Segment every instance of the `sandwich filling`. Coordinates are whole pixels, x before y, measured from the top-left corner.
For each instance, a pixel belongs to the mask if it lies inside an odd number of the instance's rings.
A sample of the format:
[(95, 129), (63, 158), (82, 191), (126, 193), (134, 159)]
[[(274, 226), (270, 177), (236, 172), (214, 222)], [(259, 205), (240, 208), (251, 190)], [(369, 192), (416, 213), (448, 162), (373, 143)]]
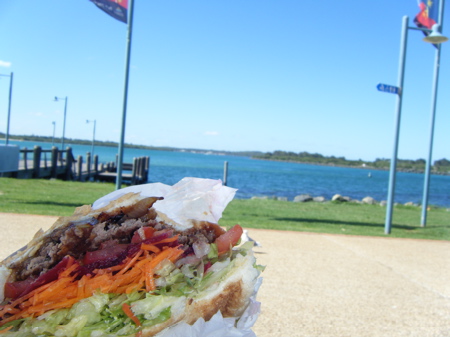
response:
[(233, 273), (236, 268), (249, 263), (255, 268), (250, 242), (232, 250), (240, 239), (243, 230), (238, 224), (226, 232), (216, 224), (204, 221), (195, 223), (192, 228), (181, 231), (158, 219), (152, 205), (161, 198), (145, 198), (131, 206), (119, 208), (113, 212), (88, 215), (54, 230), (44, 237), (39, 248), (25, 258), (15, 260), (6, 266), (10, 275), (4, 287), (4, 300), (0, 307), (0, 333), (5, 336), (125, 336), (138, 333), (144, 329), (167, 321), (182, 304), (199, 298), (206, 291)]

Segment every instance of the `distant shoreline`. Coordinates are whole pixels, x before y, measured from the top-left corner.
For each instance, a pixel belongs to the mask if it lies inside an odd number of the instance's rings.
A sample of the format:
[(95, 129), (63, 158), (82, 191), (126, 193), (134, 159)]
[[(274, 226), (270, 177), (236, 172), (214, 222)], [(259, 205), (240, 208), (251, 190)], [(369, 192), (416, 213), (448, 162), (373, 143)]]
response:
[[(206, 154), (225, 155), (244, 156), (253, 159), (260, 160), (295, 163), (307, 165), (314, 165), (332, 167), (352, 168), (359, 169), (379, 171), (389, 171), (391, 167), (375, 167), (370, 165), (371, 162), (361, 160), (362, 166), (331, 163), (311, 162), (305, 162), (294, 160), (289, 160), (265, 158), (259, 157), (265, 153), (258, 151), (223, 151), (203, 149), (182, 148), (166, 147), (163, 146), (159, 147), (143, 145), (129, 144), (125, 143), (125, 148), (144, 149), (158, 151), (186, 152)], [(10, 135), (10, 140), (21, 141), (27, 141), (31, 142), (36, 141), (52, 144), (52, 138), (40, 136)], [(423, 174), (425, 173), (425, 169), (402, 168), (397, 166), (396, 172)], [(92, 140), (86, 140), (66, 138), (65, 142), (78, 145), (92, 145)], [(118, 143), (110, 141), (96, 141), (96, 146), (118, 147)], [(431, 170), (430, 174), (435, 175), (450, 176), (450, 170), (446, 172)], [(53, 142), (57, 144), (61, 142), (61, 138), (54, 138)], [(0, 140), (4, 140), (5, 134), (0, 132)]]
[[(334, 164), (316, 163), (296, 161), (280, 160), (273, 159), (255, 158), (251, 159), (258, 160), (268, 161), (281, 162), (285, 162), (298, 164), (309, 165), (323, 166), (330, 167), (339, 167), (344, 168), (359, 169), (377, 171), (389, 171), (391, 168), (386, 168), (367, 166), (362, 166), (342, 165)], [(407, 173), (424, 174), (426, 170), (422, 170), (402, 169), (397, 167), (396, 171), (398, 172)], [(437, 175), (450, 176), (450, 173), (431, 171), (430, 170), (430, 174)]]

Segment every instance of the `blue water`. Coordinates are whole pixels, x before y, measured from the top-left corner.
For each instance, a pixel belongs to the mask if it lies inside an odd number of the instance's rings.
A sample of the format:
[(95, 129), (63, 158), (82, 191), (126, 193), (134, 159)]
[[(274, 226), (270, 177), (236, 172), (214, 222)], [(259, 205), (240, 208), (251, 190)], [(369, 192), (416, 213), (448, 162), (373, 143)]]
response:
[[(212, 155), (184, 152), (154, 151), (139, 149), (126, 149), (124, 151), (124, 162), (132, 162), (133, 157), (150, 156), (150, 163), (149, 182), (160, 182), (171, 185), (187, 176), (204, 178), (223, 179), (224, 162), (228, 161), (228, 186), (238, 189), (237, 198), (249, 198), (253, 196), (270, 196), (287, 197), (290, 201), (297, 195), (306, 193), (315, 196), (323, 196), (329, 199), (336, 193), (356, 199), (361, 199), (369, 195), (379, 201), (387, 199), (389, 172), (373, 170), (310, 165), (295, 163), (255, 160), (247, 157)], [(397, 176), (395, 194), (395, 202), (401, 203), (410, 202), (421, 203), (423, 194), (424, 174), (398, 172)], [(431, 175), (429, 194), (429, 204), (446, 207), (450, 207), (450, 176)], [(105, 162), (115, 161), (117, 147), (96, 146), (94, 152), (99, 155), (99, 162)], [(75, 158), (79, 155), (85, 156), (87, 152), (91, 152), (91, 146), (66, 144), (72, 147)], [(23, 147), (31, 148), (35, 145), (39, 145), (45, 149), (50, 149), (51, 144), (47, 143), (11, 141), (11, 143)], [(370, 171), (371, 178), (367, 177)]]

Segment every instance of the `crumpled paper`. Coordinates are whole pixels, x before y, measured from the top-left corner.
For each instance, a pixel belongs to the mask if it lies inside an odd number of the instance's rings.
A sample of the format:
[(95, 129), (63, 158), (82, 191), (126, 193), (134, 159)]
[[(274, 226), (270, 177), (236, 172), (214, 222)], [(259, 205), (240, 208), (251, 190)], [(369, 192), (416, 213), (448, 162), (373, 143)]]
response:
[(95, 210), (107, 206), (111, 201), (115, 200), (128, 193), (139, 193), (145, 197), (151, 197), (153, 196), (158, 197), (162, 196), (167, 195), (172, 188), (172, 186), (161, 183), (149, 183), (151, 184), (135, 185), (131, 186), (121, 189), (117, 190), (106, 195), (95, 201), (91, 208)]
[[(174, 225), (183, 229), (190, 226), (191, 220), (208, 221), (217, 223), (227, 205), (234, 197), (236, 189), (224, 186), (220, 180), (205, 179), (188, 177), (171, 186), (160, 183), (154, 183), (132, 186), (115, 191), (99, 199), (93, 204), (92, 208), (97, 209), (105, 206), (110, 202), (129, 192), (140, 193), (143, 197), (162, 196), (164, 200), (157, 201), (153, 206), (160, 215), (164, 215), (171, 219)], [(251, 329), (260, 314), (260, 302), (256, 301), (257, 292), (262, 282), (261, 276), (257, 281), (248, 306), (240, 318), (224, 318), (219, 310), (207, 323), (203, 318), (199, 319), (192, 325), (182, 322), (160, 332), (156, 337), (257, 337)]]
[(192, 220), (207, 221), (217, 223), (227, 205), (233, 198), (237, 190), (229, 187), (223, 186), (220, 180), (207, 179), (187, 177), (181, 180), (173, 186), (166, 185), (161, 183), (154, 183), (132, 186), (115, 191), (95, 201), (92, 207), (94, 210), (105, 206), (111, 201), (131, 192), (140, 194), (145, 197), (164, 197), (164, 199), (156, 202), (153, 207), (164, 220), (170, 219), (171, 224), (180, 229), (185, 229), (190, 226)]

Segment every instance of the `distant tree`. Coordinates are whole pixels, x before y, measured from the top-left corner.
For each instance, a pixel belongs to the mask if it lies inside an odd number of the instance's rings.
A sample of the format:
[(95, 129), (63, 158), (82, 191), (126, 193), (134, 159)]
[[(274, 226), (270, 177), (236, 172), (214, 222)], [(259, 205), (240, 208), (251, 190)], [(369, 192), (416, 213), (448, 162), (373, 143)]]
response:
[(434, 162), (434, 166), (441, 167), (450, 167), (450, 161), (444, 158), (443, 159), (437, 160)]

